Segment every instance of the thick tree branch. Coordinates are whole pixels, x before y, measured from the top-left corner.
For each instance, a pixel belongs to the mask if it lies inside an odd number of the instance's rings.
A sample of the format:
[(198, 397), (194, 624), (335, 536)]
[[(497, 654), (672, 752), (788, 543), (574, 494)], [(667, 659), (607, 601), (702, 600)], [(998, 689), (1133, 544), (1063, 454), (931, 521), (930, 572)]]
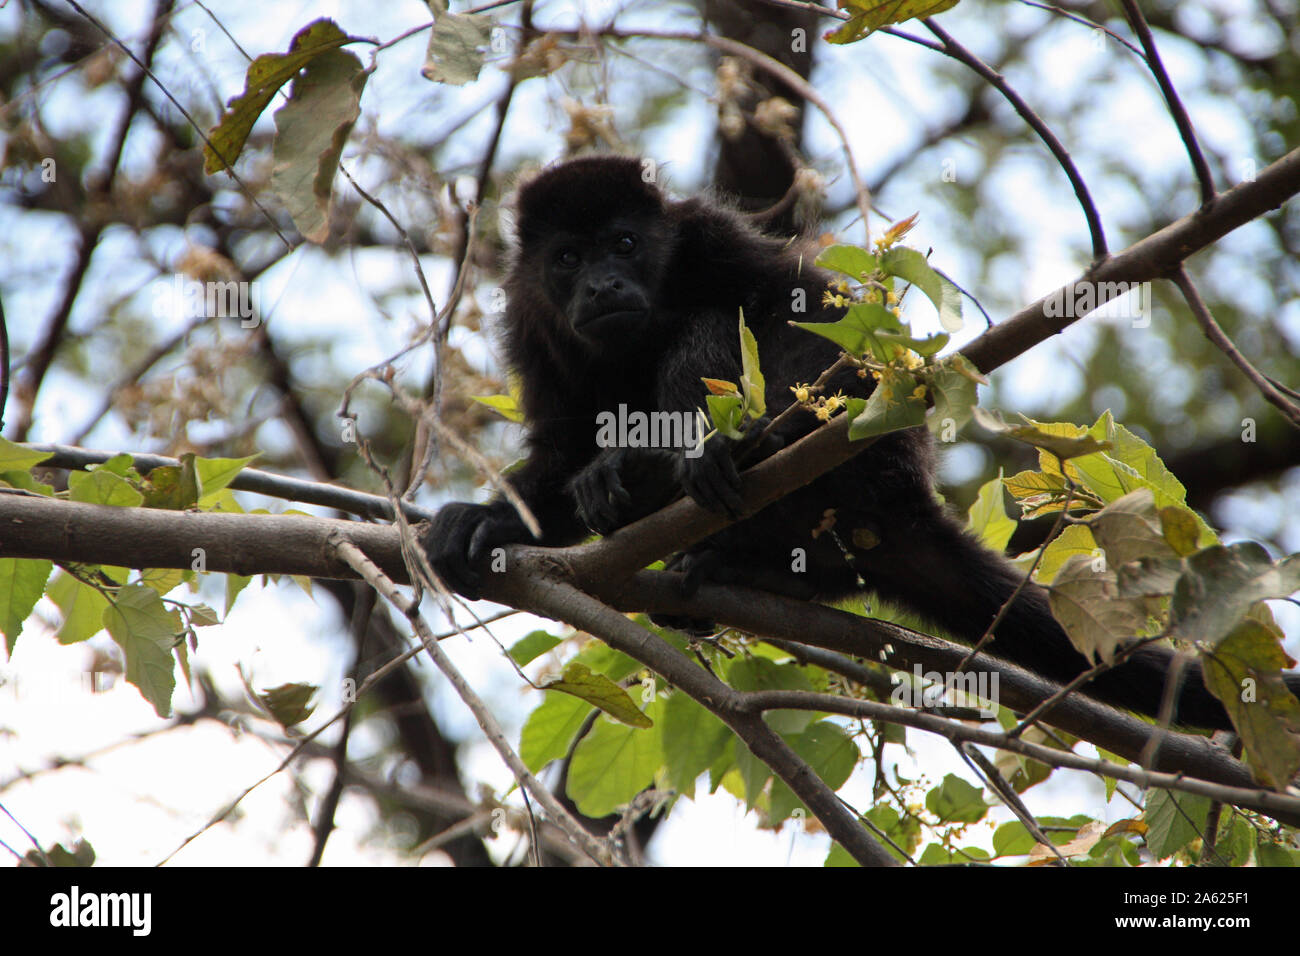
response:
[[(333, 554), (332, 534), (357, 546), (395, 582), (407, 582), (398, 535), (391, 527), (298, 516), (234, 515), (107, 507), (10, 492), (0, 494), (0, 557), (22, 557), (158, 568), (191, 568), (200, 553), (209, 572), (306, 574), (315, 577), (355, 577), (353, 570)], [(596, 545), (565, 549), (513, 548), (508, 551), (507, 572), (486, 576), (485, 597), (582, 626), (596, 613), (590, 606), (556, 599), (556, 574), (568, 575), (583, 590), (617, 610), (645, 610), (714, 618), (754, 633), (821, 647), (856, 657), (880, 658), (888, 647), (889, 666), (951, 672), (970, 651), (966, 647), (883, 622), (821, 606), (748, 589), (704, 586), (693, 599), (682, 599), (674, 575), (642, 571), (626, 582), (609, 566), (586, 567)], [(1157, 731), (1148, 724), (1075, 694), (1053, 708), (1052, 724), (1137, 762)], [(1167, 732), (1151, 767), (1159, 771), (1188, 773), (1223, 785), (1250, 788), (1250, 771), (1203, 737)], [(1000, 702), (1026, 712), (1056, 691), (1058, 686), (984, 654), (975, 656), (969, 669), (998, 675)], [(654, 635), (610, 611), (621, 622), (618, 640), (626, 644), (634, 631), (640, 648), (633, 656), (655, 669), (669, 659), (647, 658), (648, 648), (671, 649)], [(682, 502), (672, 508), (695, 508)]]
[(984, 373), (992, 371), (1083, 317), (1067, 310), (1065, 315), (1049, 315), (1063, 302), (1079, 302), (1078, 286), (1091, 284), (1096, 309), (1129, 290), (1122, 285), (1171, 277), (1188, 258), (1239, 227), (1276, 208), (1300, 191), (1300, 147), (1265, 168), (1253, 181), (1244, 182), (1218, 196), (1210, 203), (1088, 269), (1081, 277), (1033, 303), (980, 336), (961, 351)]
[(753, 754), (774, 771), (819, 819), (833, 837), (863, 866), (895, 866), (898, 862), (867, 831), (852, 812), (763, 719), (761, 712), (746, 705), (747, 694), (733, 690), (649, 631), (570, 584), (553, 576), (554, 565), (548, 552), (541, 549), (520, 550), (517, 573), (499, 576), (492, 589), (510, 604), (541, 615), (564, 620), (591, 633), (660, 674), (715, 715), (742, 738)]

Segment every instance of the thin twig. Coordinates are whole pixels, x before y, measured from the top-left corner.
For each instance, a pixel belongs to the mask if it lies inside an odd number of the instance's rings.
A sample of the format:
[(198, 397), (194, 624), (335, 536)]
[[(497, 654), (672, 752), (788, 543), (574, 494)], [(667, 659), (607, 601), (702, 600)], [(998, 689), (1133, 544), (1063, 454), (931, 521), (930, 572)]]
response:
[[(156, 865), (164, 865), (191, 842), (223, 820), (250, 794), (262, 784), (284, 770), (301, 754), (307, 750), (321, 733), (351, 712), (356, 703), (384, 677), (426, 648), (417, 645), (372, 672), (357, 688), (353, 698), (349, 701), (327, 721), (301, 738), (283, 759), (277, 767), (247, 787), (222, 809), (197, 830), (187, 837)], [(433, 640), (441, 640), (485, 625), (484, 621), (476, 625), (464, 627), (435, 636)], [(518, 613), (512, 609), (485, 619), (489, 622)], [(132, 741), (171, 728), (167, 727), (158, 730), (137, 734)], [(130, 741), (124, 740), (92, 753), (98, 754)], [(179, 717), (176, 724), (187, 724), (193, 722), (193, 717)]]
[(489, 709), (439, 646), (420, 615), (418, 605), (403, 595), (389, 578), (355, 546), (340, 538), (336, 538), (334, 544), (337, 554), (402, 613), (406, 616), (431, 658), (473, 714), (484, 734), (520, 784), (543, 806), (553, 821), (562, 827), (574, 842), (596, 862), (605, 865), (617, 862), (609, 846), (589, 833), (530, 772), (508, 743), (505, 733)]
[(942, 42), (942, 52), (966, 65), (982, 77), (1008, 100), (1017, 112), (1044, 142), (1068, 177), (1085, 216), (1091, 236), (1093, 261), (1102, 260), (1109, 254), (1100, 215), (1088, 189), (1071, 156), (1046, 124), (1004, 78), (954, 39), (931, 18), (926, 18), (922, 23)]
[(1256, 387), (1268, 402), (1278, 408), (1293, 425), (1300, 429), (1300, 404), (1292, 401), (1276, 387), (1246, 359), (1216, 321), (1183, 266), (1179, 266), (1170, 276), (1180, 290), (1194, 317), (1208, 339), (1220, 349), (1246, 376)]
[(212, 143), (205, 130), (157, 77), (146, 63), (141, 60), (104, 25), (87, 11), (75, 0), (68, 0), (69, 4), (113, 41), (160, 90), (190, 124), (207, 147), (226, 164), (225, 171), (235, 182), (251, 203), (264, 217), (277, 237), (282, 241), (288, 251), (292, 251), (294, 246), (283, 234), (271, 213), (263, 206), (252, 189), (238, 175), (219, 149)]
[(1201, 795), (1235, 805), (1258, 806), (1267, 812), (1278, 811), (1293, 815), (1300, 814), (1300, 798), (1260, 788), (1236, 787), (1189, 777), (1182, 773), (1160, 772), (1118, 765), (1106, 760), (1083, 757), (1075, 753), (1028, 742), (1011, 735), (937, 717), (930, 714), (859, 699), (852, 699), (806, 691), (753, 691), (743, 696), (744, 709), (755, 712), (786, 709), (820, 711), (895, 723), (938, 734), (952, 740), (966, 741), (1020, 754), (1051, 766), (1089, 771), (1113, 779), (1127, 781), (1143, 788), (1155, 787)]
[(1057, 519), (1042, 545), (1037, 549), (1031, 566), (1021, 578), (1011, 595), (1004, 601), (994, 618), (978, 641), (973, 645), (969, 653), (960, 663), (956, 669), (956, 673), (960, 674), (973, 659), (994, 636), (996, 629), (1005, 618), (1016, 599), (1030, 582), (1044, 555), (1048, 545), (1061, 531), (1065, 523), (1072, 502), (1075, 489), (1073, 483), (1066, 474), (1066, 469), (1062, 467), (1061, 472), (1068, 482), (1066, 498)]
[(968, 742), (954, 745), (963, 758), (979, 773), (984, 777), (988, 785), (1022, 824), (1034, 839), (1053, 853), (1058, 866), (1068, 866), (1068, 862), (1050, 839), (1043, 831), (1015, 790), (991, 761), (973, 745)]
[(1073, 11), (1062, 8), (1052, 4), (1037, 2), (1033, 0), (1018, 0), (1023, 4), (1050, 12), (1057, 15), (1102, 32), (1128, 49), (1145, 62), (1147, 58), (1140, 49), (1132, 44), (1129, 40), (1099, 23)]
[(1200, 186), (1202, 205), (1207, 205), (1215, 199), (1216, 192), (1211, 171), (1201, 149), (1188, 113), (1177, 93), (1159, 55), (1152, 32), (1136, 2), (1132, 0), (1123, 0), (1122, 4), (1129, 22), (1138, 36), (1146, 53), (1147, 63), (1157, 82), (1186, 148)]

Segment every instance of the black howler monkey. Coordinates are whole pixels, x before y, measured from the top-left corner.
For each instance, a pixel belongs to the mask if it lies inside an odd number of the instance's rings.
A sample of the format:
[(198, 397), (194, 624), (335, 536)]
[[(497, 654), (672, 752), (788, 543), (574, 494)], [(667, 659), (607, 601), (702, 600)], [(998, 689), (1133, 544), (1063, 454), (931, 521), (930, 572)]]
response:
[[(526, 463), (508, 478), (540, 521), (544, 546), (564, 546), (650, 513), (683, 492), (707, 509), (734, 515), (740, 506), (736, 443), (715, 434), (696, 456), (645, 448), (600, 448), (596, 441), (598, 415), (619, 410), (690, 413), (705, 404), (704, 377), (739, 381), (741, 365), (737, 331), (738, 309), (756, 338), (772, 417), (793, 401), (790, 385), (815, 381), (839, 356), (836, 344), (787, 324), (791, 320), (833, 320), (839, 315), (793, 312), (800, 297), (819, 312), (826, 279), (787, 244), (756, 232), (740, 215), (703, 199), (667, 200), (636, 159), (605, 156), (572, 160), (544, 171), (523, 186), (517, 200), (517, 253), (505, 285), (508, 296), (503, 338), (508, 365), (519, 378), (528, 430)], [(670, 562), (692, 587), (703, 581), (744, 584), (803, 599), (837, 599), (859, 590), (858, 574), (877, 595), (913, 610), (969, 642), (980, 637), (1023, 576), (1005, 560), (983, 548), (943, 511), (932, 491), (934, 464), (930, 435), (924, 427), (894, 432), (804, 488), (715, 534)], [(450, 504), (441, 510), (424, 538), (434, 568), (449, 585), (469, 597), (478, 596), (484, 558), (497, 546), (534, 540), (511, 504), (500, 497), (486, 505)], [(999, 626), (988, 651), (1054, 680), (1066, 683), (1088, 666), (1051, 615), (1045, 591), (1031, 584), (1021, 593)], [(1148, 714), (1158, 713), (1171, 651), (1149, 646), (1086, 685), (1088, 695)], [(1229, 728), (1226, 712), (1206, 689), (1198, 665), (1185, 673), (1175, 719), (1187, 725)], [(795, 441), (818, 423), (802, 411), (780, 425), (779, 443)], [(847, 370), (827, 390), (867, 394), (872, 383)], [(839, 535), (812, 534), (832, 507)], [(792, 571), (792, 549), (806, 549), (806, 570)]]

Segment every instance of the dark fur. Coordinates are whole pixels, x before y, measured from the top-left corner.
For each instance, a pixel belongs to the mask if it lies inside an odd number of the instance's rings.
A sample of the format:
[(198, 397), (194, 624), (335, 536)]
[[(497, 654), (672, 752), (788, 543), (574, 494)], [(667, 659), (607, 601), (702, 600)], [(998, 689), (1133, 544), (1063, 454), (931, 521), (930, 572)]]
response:
[[(523, 187), (519, 202), (519, 250), (506, 284), (509, 300), (503, 333), (508, 363), (521, 381), (523, 409), (529, 425), (527, 462), (509, 478), (540, 520), (544, 546), (571, 545), (593, 529), (604, 532), (657, 509), (683, 490), (712, 511), (732, 511), (738, 503), (738, 480), (729, 442), (715, 435), (700, 458), (642, 450), (599, 450), (594, 443), (596, 415), (626, 402), (631, 409), (689, 411), (704, 405), (703, 377), (739, 381), (738, 308), (756, 337), (767, 386), (768, 413), (774, 416), (793, 400), (789, 385), (815, 380), (839, 355), (834, 343), (788, 325), (789, 320), (831, 320), (820, 305), (825, 279), (791, 248), (752, 229), (738, 214), (703, 200), (669, 201), (643, 180), (637, 160), (602, 157), (574, 160), (544, 172)], [(858, 591), (857, 574), (881, 597), (907, 607), (969, 642), (979, 638), (1022, 577), (1005, 559), (984, 549), (944, 512), (932, 493), (933, 451), (925, 428), (887, 434), (863, 453), (797, 492), (701, 543), (671, 563), (695, 586), (702, 580), (749, 585), (804, 599), (838, 599)], [(451, 504), (440, 512), (426, 540), (434, 566), (450, 585), (472, 598), (479, 593), (481, 560), (497, 545), (532, 540), (511, 505), (499, 498), (488, 505)], [(1056, 681), (1067, 682), (1088, 665), (1055, 622), (1042, 589), (1030, 586), (1016, 599), (988, 650)], [(1170, 652), (1153, 646), (1086, 685), (1091, 696), (1149, 714), (1157, 714)], [(554, 277), (556, 250), (604, 231), (611, 219), (641, 235), (640, 258), (602, 253), (606, 240), (590, 244), (592, 266), (577, 285)], [(1176, 720), (1196, 726), (1228, 728), (1227, 716), (1194, 666), (1185, 674)], [(836, 532), (854, 552), (855, 571), (830, 535), (811, 535), (827, 508), (836, 508)], [(799, 412), (783, 427), (782, 442), (792, 442), (816, 425), (813, 415)], [(870, 388), (849, 371), (831, 388), (862, 396)], [(870, 549), (852, 547), (852, 531), (867, 528), (880, 542)], [(793, 289), (804, 288), (810, 314), (792, 313)], [(791, 571), (792, 548), (807, 551), (807, 571)], [(590, 314), (607, 307), (616, 313), (607, 329)], [(644, 315), (621, 308), (643, 299), (652, 305)], [(588, 336), (574, 330), (585, 309)]]

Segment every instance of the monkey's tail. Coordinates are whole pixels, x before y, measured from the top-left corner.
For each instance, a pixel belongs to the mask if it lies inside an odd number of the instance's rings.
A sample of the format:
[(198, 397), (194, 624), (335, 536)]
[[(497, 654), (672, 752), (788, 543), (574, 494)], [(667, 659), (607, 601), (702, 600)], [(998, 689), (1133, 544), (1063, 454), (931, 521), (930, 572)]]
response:
[[(894, 524), (883, 546), (859, 553), (859, 564), (869, 587), (882, 597), (921, 614), (968, 643), (978, 641), (1023, 578), (1023, 573), (997, 554), (988, 550), (945, 515), (931, 512), (903, 529)], [(1051, 613), (1046, 590), (1029, 583), (1016, 598), (983, 650), (1060, 683), (1068, 683), (1090, 667), (1089, 661), (1077, 651)], [(1154, 717), (1158, 716), (1174, 652), (1155, 645), (1140, 648), (1119, 665), (1092, 678), (1082, 689), (1088, 696)], [(1207, 690), (1199, 663), (1182, 668), (1172, 722), (1204, 728), (1233, 729), (1223, 705)], [(1294, 691), (1300, 684), (1300, 675), (1288, 675), (1287, 683)]]

